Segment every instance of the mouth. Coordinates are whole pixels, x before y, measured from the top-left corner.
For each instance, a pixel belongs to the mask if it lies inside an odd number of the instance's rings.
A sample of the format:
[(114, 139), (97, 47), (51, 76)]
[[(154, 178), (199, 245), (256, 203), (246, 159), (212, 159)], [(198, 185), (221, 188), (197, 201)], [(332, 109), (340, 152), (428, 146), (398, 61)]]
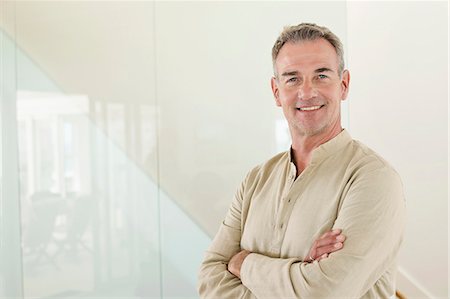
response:
[(325, 106), (326, 105), (316, 105), (318, 106), (313, 106), (303, 107), (295, 108), (299, 111), (314, 111), (319, 109)]

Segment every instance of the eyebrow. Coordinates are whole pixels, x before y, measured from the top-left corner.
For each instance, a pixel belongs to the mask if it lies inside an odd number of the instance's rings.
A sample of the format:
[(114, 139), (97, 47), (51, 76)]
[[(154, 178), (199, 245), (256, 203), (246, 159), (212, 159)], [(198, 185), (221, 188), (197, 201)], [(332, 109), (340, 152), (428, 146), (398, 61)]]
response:
[[(323, 68), (319, 68), (314, 71), (316, 73), (333, 72), (333, 70), (329, 68), (325, 67), (321, 67)], [(289, 72), (284, 72), (280, 75), (284, 77), (298, 75), (298, 72), (296, 71), (287, 71)]]
[(293, 76), (298, 74), (298, 72), (296, 71), (292, 71), (288, 72), (284, 72), (280, 75), (284, 77), (289, 76)]
[(332, 72), (334, 71), (328, 68), (324, 67), (322, 68), (317, 69), (316, 68), (315, 73)]

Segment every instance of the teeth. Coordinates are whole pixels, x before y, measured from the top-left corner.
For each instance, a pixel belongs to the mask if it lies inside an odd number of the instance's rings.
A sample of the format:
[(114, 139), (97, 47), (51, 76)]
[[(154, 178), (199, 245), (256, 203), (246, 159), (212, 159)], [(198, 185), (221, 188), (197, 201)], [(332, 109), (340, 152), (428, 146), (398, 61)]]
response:
[(320, 106), (310, 106), (312, 107), (307, 107), (299, 108), (299, 110), (304, 111), (309, 111), (316, 110), (322, 107)]

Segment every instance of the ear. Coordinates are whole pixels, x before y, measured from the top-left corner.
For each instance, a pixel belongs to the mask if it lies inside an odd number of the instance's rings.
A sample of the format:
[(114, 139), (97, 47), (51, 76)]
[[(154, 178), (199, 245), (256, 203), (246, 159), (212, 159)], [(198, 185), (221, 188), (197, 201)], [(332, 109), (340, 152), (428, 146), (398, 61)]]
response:
[(275, 100), (276, 105), (279, 107), (281, 107), (281, 102), (279, 98), (279, 91), (277, 79), (274, 77), (272, 77), (271, 80), (271, 86), (272, 90)]
[(350, 74), (348, 70), (344, 70), (342, 75), (341, 84), (342, 91), (341, 92), (341, 97), (342, 101), (346, 99), (349, 91), (350, 78)]

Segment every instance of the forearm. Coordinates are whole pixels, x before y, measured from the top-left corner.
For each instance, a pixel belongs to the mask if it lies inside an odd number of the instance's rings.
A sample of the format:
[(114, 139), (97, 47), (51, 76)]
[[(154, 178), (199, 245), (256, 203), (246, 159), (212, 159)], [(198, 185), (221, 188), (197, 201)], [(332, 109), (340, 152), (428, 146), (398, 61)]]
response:
[(348, 256), (332, 257), (316, 262), (310, 263), (302, 262), (297, 259), (291, 259), (273, 258), (258, 254), (250, 254), (245, 260), (241, 269), (241, 278), (242, 284), (246, 287), (258, 298), (361, 298), (377, 281), (381, 276), (385, 275), (387, 269), (391, 268), (393, 261), (386, 261), (378, 265), (374, 265), (369, 262), (363, 262), (366, 257), (360, 256)]
[(232, 274), (227, 269), (227, 263), (218, 260), (222, 259), (212, 252), (207, 252), (205, 259), (200, 269), (198, 291), (201, 298), (255, 298), (245, 286), (243, 286), (241, 280)]
[(205, 257), (200, 267), (198, 283), (198, 291), (201, 298), (254, 298), (250, 291), (243, 285), (240, 279), (228, 271), (227, 266), (232, 256), (241, 250), (240, 245), (240, 230), (229, 226), (224, 223), (220, 227), (219, 231), (206, 252)]
[(296, 263), (301, 262), (296, 259), (291, 259), (271, 258), (260, 254), (252, 253), (245, 259), (240, 272), (243, 285), (252, 290), (256, 297), (260, 298), (264, 297), (277, 298), (295, 298), (297, 297), (290, 273), (290, 267)]
[[(333, 261), (332, 257), (319, 262), (307, 263), (294, 258), (283, 259), (281, 258), (272, 258), (258, 254), (251, 254), (245, 260), (241, 269), (241, 282), (258, 298), (328, 298), (332, 297), (351, 298), (359, 298), (366, 292), (364, 285), (364, 276), (354, 269), (347, 271), (345, 265), (337, 266), (338, 260)], [(323, 267), (327, 268), (324, 272)]]

